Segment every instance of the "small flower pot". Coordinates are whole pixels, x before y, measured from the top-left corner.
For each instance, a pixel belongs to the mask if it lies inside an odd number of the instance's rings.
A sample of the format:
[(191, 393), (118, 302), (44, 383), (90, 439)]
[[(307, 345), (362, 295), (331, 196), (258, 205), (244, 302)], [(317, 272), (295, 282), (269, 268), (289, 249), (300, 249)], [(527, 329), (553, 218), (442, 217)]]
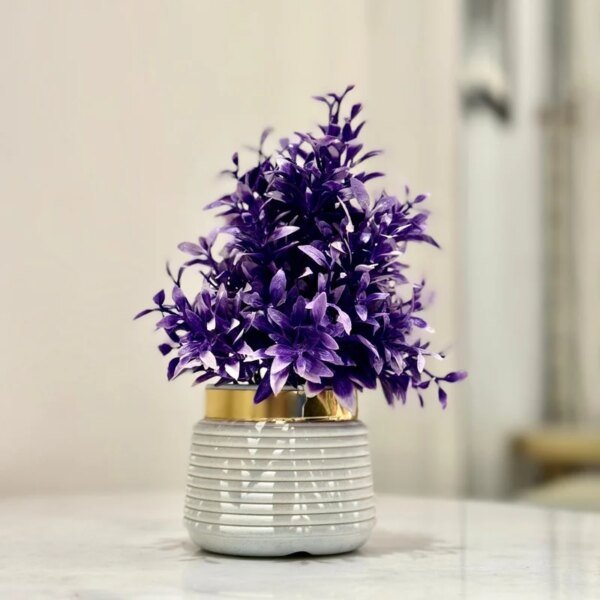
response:
[(318, 555), (334, 554), (353, 551), (366, 542), (375, 523), (372, 473), (366, 426), (357, 419), (356, 411), (350, 411), (339, 403), (332, 391), (328, 390), (313, 398), (307, 398), (301, 389), (289, 388), (257, 405), (253, 403), (254, 387), (230, 385), (206, 388), (206, 417), (196, 424), (193, 434), (184, 513), (184, 521), (193, 543), (206, 550), (226, 554), (245, 556), (281, 556), (302, 552)]

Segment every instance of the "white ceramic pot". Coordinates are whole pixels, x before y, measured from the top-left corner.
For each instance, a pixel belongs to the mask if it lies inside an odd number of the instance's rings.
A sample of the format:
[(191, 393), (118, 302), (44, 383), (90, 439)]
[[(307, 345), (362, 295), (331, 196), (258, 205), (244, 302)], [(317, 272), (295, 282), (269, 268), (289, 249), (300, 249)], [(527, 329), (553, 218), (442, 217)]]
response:
[[(338, 409), (332, 409), (331, 394), (326, 408), (306, 411), (306, 398), (296, 390), (287, 390), (284, 410), (265, 406), (258, 410), (249, 405), (255, 419), (234, 420), (219, 417), (240, 412), (236, 397), (247, 394), (240, 404), (247, 402), (249, 391), (245, 388), (228, 388), (229, 400), (224, 400), (224, 388), (208, 388), (207, 393), (207, 417), (195, 426), (192, 442), (184, 521), (193, 542), (205, 550), (228, 554), (250, 556), (281, 556), (301, 552), (319, 555), (347, 552), (356, 549), (366, 542), (375, 523), (372, 474), (366, 427), (352, 415), (341, 418)], [(289, 405), (299, 403), (304, 405), (297, 410)], [(313, 416), (313, 412), (334, 414)], [(228, 401), (231, 408), (222, 409)]]

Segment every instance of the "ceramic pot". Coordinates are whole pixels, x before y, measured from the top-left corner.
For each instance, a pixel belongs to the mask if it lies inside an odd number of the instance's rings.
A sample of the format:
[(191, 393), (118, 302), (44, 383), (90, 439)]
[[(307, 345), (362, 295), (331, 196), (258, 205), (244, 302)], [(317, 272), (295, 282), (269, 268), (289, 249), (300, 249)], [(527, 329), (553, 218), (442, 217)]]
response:
[(193, 542), (203, 549), (220, 553), (245, 556), (281, 556), (302, 552), (318, 555), (333, 554), (354, 550), (366, 542), (375, 523), (372, 473), (366, 426), (358, 420), (356, 412), (344, 408), (329, 389), (317, 397), (308, 399), (301, 390), (289, 388), (257, 405), (253, 403), (254, 388), (247, 386), (222, 386), (206, 388), (206, 417), (196, 424), (193, 432), (184, 515), (184, 521)]

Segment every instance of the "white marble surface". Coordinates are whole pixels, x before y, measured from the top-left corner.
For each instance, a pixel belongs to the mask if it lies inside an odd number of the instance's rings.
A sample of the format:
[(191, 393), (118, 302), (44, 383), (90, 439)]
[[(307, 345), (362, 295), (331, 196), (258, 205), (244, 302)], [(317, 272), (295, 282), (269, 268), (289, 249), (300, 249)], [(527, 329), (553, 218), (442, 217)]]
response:
[(203, 553), (193, 548), (181, 523), (183, 492), (173, 493), (36, 497), (15, 497), (0, 499), (0, 598), (76, 598), (98, 600), (125, 598), (308, 598), (445, 599), (462, 598), (575, 599), (600, 599), (600, 514), (555, 511), (520, 505), (413, 499), (389, 496), (378, 498), (378, 523), (368, 544), (354, 554), (316, 558), (305, 556), (280, 559), (241, 559)]

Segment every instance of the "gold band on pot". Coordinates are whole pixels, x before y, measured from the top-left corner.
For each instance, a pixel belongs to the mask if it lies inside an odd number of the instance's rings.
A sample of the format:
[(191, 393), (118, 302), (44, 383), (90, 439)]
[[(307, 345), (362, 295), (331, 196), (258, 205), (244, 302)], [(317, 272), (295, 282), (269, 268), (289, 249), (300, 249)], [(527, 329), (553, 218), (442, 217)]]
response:
[(230, 385), (222, 386), (207, 386), (205, 393), (205, 418), (216, 420), (263, 421), (348, 421), (358, 419), (357, 401), (353, 411), (342, 405), (332, 390), (325, 390), (316, 396), (308, 398), (302, 388), (285, 388), (275, 396), (271, 396), (259, 404), (254, 404), (254, 397), (256, 390), (256, 386)]

